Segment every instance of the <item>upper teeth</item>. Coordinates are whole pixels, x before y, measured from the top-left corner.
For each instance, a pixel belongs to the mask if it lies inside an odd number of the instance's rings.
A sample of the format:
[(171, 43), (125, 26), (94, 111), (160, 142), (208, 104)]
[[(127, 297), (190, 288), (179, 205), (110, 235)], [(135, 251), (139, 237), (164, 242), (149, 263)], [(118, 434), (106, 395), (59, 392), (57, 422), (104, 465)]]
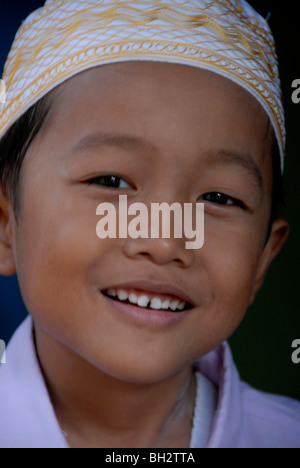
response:
[(116, 290), (114, 289), (109, 289), (107, 292), (108, 295), (112, 297), (118, 297), (119, 301), (124, 301), (128, 300), (131, 303), (139, 306), (140, 307), (146, 307), (149, 305), (151, 309), (160, 310), (165, 310), (170, 309), (173, 311), (180, 310), (180, 311), (184, 310), (185, 306), (186, 306), (186, 302), (181, 302), (178, 300), (174, 300), (168, 299), (162, 300), (157, 297), (150, 298), (144, 293), (138, 294), (121, 289)]

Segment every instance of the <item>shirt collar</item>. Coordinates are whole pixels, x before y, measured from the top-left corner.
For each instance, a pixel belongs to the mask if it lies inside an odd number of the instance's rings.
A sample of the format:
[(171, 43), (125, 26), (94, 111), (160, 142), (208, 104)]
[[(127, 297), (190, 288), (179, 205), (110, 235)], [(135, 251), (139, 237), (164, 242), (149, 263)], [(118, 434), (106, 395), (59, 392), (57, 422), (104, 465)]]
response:
[(243, 411), (241, 383), (240, 378), (232, 357), (231, 351), (227, 342), (223, 342), (216, 350), (214, 350), (195, 363), (195, 368), (201, 372), (208, 378), (215, 383), (218, 389), (217, 407), (215, 413), (212, 430), (208, 445), (208, 448), (223, 448), (232, 446), (239, 447), (243, 447)]

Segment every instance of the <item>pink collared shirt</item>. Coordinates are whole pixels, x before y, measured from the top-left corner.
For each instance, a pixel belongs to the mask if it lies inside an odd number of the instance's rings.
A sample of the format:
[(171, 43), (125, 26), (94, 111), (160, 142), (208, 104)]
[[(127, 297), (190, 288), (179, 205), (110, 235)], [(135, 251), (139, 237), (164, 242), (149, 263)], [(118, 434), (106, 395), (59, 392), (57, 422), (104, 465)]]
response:
[[(216, 408), (212, 415), (212, 423), (210, 432), (206, 446), (210, 448), (300, 448), (300, 403), (285, 397), (271, 395), (253, 389), (245, 383), (241, 382), (228, 345), (224, 343), (216, 350), (210, 353), (196, 363), (195, 368), (212, 383), (217, 390)], [(6, 355), (6, 363), (0, 366), (0, 448), (70, 448), (56, 418), (36, 355), (32, 330), (32, 321), (29, 316), (15, 333), (8, 347)], [(203, 410), (198, 399), (195, 406), (195, 415), (190, 448), (200, 448), (203, 432), (201, 425)], [(210, 403), (215, 400), (211, 398)]]

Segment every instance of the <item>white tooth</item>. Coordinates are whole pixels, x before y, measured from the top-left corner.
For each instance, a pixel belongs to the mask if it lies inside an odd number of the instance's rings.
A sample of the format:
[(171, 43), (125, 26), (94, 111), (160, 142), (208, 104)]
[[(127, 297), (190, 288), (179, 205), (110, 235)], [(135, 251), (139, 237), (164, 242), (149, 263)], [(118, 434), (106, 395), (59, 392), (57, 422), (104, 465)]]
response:
[(174, 300), (176, 301), (171, 302), (170, 306), (171, 310), (175, 311), (178, 307), (180, 302), (178, 300)]
[(150, 301), (150, 300), (147, 296), (143, 295), (138, 298), (138, 306), (143, 307), (147, 307)]
[(129, 296), (129, 301), (134, 304), (138, 304), (138, 298), (136, 294), (132, 293)]
[(170, 305), (170, 300), (166, 299), (168, 300), (166, 300), (163, 302), (162, 303), (161, 307), (164, 311), (165, 310), (169, 309)]
[(161, 309), (162, 301), (158, 298), (153, 298), (151, 301), (150, 306), (152, 309), (156, 309), (157, 310)]
[(107, 292), (109, 296), (114, 297), (118, 296), (117, 295), (117, 294), (116, 290), (113, 289), (109, 289)]
[(120, 301), (124, 301), (128, 299), (128, 293), (124, 290), (117, 290), (117, 294), (118, 298)]
[(184, 310), (185, 306), (186, 306), (186, 302), (183, 302), (179, 304), (178, 307), (179, 310)]

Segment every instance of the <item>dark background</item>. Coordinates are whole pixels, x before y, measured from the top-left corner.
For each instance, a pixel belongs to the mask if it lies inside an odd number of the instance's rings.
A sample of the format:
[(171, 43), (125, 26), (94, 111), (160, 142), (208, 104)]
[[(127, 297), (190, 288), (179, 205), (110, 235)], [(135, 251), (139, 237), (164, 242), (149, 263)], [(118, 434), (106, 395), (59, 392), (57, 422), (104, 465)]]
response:
[[(291, 98), (292, 91), (291, 84), (296, 79), (300, 79), (300, 31), (299, 6), (296, 12), (298, 0), (281, 2), (258, 0), (253, 0), (248, 2), (265, 18), (270, 13), (269, 23), (274, 34), (278, 52), (287, 128), (287, 145), (285, 171), (286, 207), (283, 211), (283, 215), (291, 224), (291, 233), (289, 239), (282, 252), (271, 267), (262, 289), (239, 329), (229, 341), (242, 378), (259, 389), (291, 396), (300, 400), (300, 364), (296, 365), (291, 362), (292, 344), (295, 339), (300, 339), (300, 321), (299, 246), (300, 232), (299, 213), (300, 199), (299, 192), (300, 160), (300, 105), (293, 104)], [(0, 0), (0, 75), (15, 34), (22, 21), (30, 12), (44, 4), (43, 0)], [(7, 342), (18, 325), (27, 313), (21, 298), (16, 277), (10, 278), (0, 277), (0, 338)]]

